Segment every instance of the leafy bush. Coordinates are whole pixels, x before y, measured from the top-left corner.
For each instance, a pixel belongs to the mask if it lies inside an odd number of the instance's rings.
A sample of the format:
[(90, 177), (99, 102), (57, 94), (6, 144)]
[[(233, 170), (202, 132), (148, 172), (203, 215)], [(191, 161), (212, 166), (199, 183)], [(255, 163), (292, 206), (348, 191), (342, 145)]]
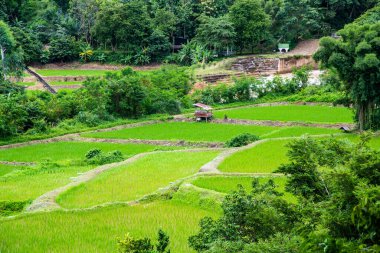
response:
[(124, 160), (124, 158), (121, 152), (117, 150), (105, 154), (99, 149), (92, 149), (87, 152), (85, 156), (86, 158), (86, 162), (89, 164), (100, 165), (112, 163), (117, 162)]
[(94, 149), (90, 150), (86, 153), (85, 157), (89, 160), (90, 159), (92, 159), (100, 155), (102, 151), (99, 149)]
[(26, 205), (30, 203), (30, 201), (18, 201), (20, 202), (12, 201), (0, 201), (0, 216), (8, 216), (23, 211)]
[(151, 240), (148, 238), (138, 239), (134, 239), (131, 235), (127, 234), (124, 239), (118, 239), (119, 252), (124, 253), (170, 253), (170, 250), (168, 249), (169, 241), (169, 237), (165, 232), (160, 229), (159, 228), (158, 235), (158, 242), (156, 245), (152, 244)]
[(101, 121), (98, 115), (94, 114), (90, 112), (84, 111), (80, 112), (79, 112), (77, 116), (75, 118), (77, 121), (91, 127), (98, 125), (102, 122)]
[(233, 79), (234, 83), (233, 85), (226, 85), (222, 84), (217, 86), (210, 86), (205, 89), (195, 91), (192, 96), (193, 100), (208, 104), (222, 104), (246, 101), (251, 101), (268, 96), (276, 97), (299, 93), (303, 91), (307, 86), (309, 73), (310, 69), (307, 67), (298, 68), (293, 70), (293, 77), (290, 79), (277, 76), (270, 80), (264, 80), (246, 76)]
[(244, 133), (237, 136), (226, 142), (225, 146), (228, 147), (238, 147), (245, 146), (249, 144), (258, 140), (259, 140), (259, 137), (255, 135), (253, 135), (249, 133)]

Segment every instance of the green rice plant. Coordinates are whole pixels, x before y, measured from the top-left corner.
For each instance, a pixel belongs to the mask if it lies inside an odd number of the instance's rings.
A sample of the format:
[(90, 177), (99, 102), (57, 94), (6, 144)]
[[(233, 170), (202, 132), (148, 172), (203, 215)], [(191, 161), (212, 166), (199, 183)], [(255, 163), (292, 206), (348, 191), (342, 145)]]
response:
[(91, 181), (73, 188), (59, 196), (57, 201), (64, 207), (69, 208), (74, 208), (89, 207), (109, 202), (128, 201), (135, 200), (152, 193), (161, 187), (165, 187), (170, 183), (179, 179), (192, 175), (198, 171), (201, 166), (215, 157), (220, 152), (216, 151), (206, 151), (204, 152), (167, 152), (151, 154), (141, 158), (133, 163), (110, 170), (103, 173)]
[[(222, 124), (191, 122), (167, 122), (165, 123), (161, 123), (107, 132), (87, 133), (81, 135), (85, 137), (119, 139), (142, 139), (165, 140), (176, 140), (201, 141), (224, 142), (242, 133), (247, 133), (262, 137), (268, 137), (279, 135), (276, 137), (296, 136), (300, 136), (307, 133), (314, 134), (327, 134), (338, 133), (340, 130), (323, 128), (297, 127), (280, 127), (262, 126), (244, 125)], [(281, 135), (280, 136), (281, 131), (288, 131)]]
[(224, 172), (256, 173), (270, 173), (277, 169), (279, 165), (288, 161), (286, 154), (288, 149), (286, 145), (290, 140), (271, 140), (266, 142), (258, 144), (258, 145), (252, 148), (238, 152), (227, 158), (221, 163), (218, 169)]
[(35, 167), (27, 167), (16, 169), (12, 172), (0, 178), (0, 201), (28, 201), (36, 198), (47, 192), (72, 182), (70, 178), (75, 177), (82, 173), (94, 168), (94, 166), (77, 166), (43, 167), (37, 166)]
[(8, 165), (0, 164), (0, 177), (8, 174), (9, 173), (10, 173), (18, 168), (19, 166)]
[(125, 158), (126, 158), (138, 153), (155, 150), (159, 147), (155, 146), (142, 144), (127, 144), (105, 143), (77, 142), (56, 142), (52, 143), (38, 144), (29, 146), (0, 150), (0, 154), (1, 160), (6, 161), (38, 162), (40, 162), (49, 159), (56, 162), (63, 162), (79, 160), (81, 161), (85, 158), (85, 154), (91, 149), (98, 148), (105, 152), (109, 152), (114, 150), (118, 150), (122, 152)]
[[(165, 201), (133, 206), (115, 206), (84, 211), (58, 211), (33, 214), (12, 219), (0, 221), (0, 231), (1, 237), (0, 252), (53, 252), (57, 253), (76, 252), (96, 253), (107, 252), (117, 252), (117, 238), (123, 238), (127, 233), (136, 238), (144, 237), (155, 238), (158, 229), (162, 229), (170, 236), (171, 240), (169, 245), (171, 252), (182, 253), (194, 252), (188, 246), (187, 240), (189, 236), (197, 232), (200, 219), (206, 216), (216, 217), (215, 213), (174, 201)], [(19, 238), (22, 232), (22, 239)]]
[(40, 69), (35, 71), (42, 76), (102, 76), (106, 74), (108, 72), (117, 72), (113, 70), (99, 70), (95, 69), (91, 70), (71, 69)]
[(235, 119), (262, 120), (289, 121), (305, 122), (328, 123), (341, 123), (339, 122), (349, 123), (353, 123), (353, 113), (351, 109), (341, 107), (319, 106), (290, 105), (289, 105), (284, 105), (280, 106), (274, 106), (252, 107), (238, 108), (216, 111), (214, 113), (215, 118), (223, 118), (226, 114), (228, 118)]
[(299, 126), (301, 127), (294, 126), (296, 127), (282, 127), (277, 130), (261, 136), (261, 138), (265, 139), (266, 138), (272, 138), (293, 137), (299, 137), (305, 135), (324, 135), (341, 134), (342, 132), (338, 129), (325, 128), (313, 127), (305, 127)]
[(35, 85), (35, 82), (16, 82), (17, 85), (24, 86), (31, 86)]
[(183, 183), (173, 196), (172, 200), (177, 202), (182, 203), (196, 207), (206, 210), (212, 211), (218, 214), (222, 214), (221, 204), (225, 196), (225, 194), (197, 187), (192, 184), (188, 183)]
[[(205, 176), (203, 177), (198, 177), (190, 183), (198, 187), (215, 191), (228, 194), (238, 189), (237, 185), (242, 185), (247, 192), (251, 191), (252, 187), (252, 183), (255, 177), (243, 176)], [(286, 177), (259, 177), (259, 183), (265, 183), (271, 178), (277, 186), (277, 190), (282, 193), (284, 193), (283, 197), (287, 200), (291, 202), (296, 202), (296, 197), (289, 193), (285, 192), (285, 185), (287, 180)]]
[(70, 85), (80, 85), (84, 82), (82, 81), (53, 81), (49, 82), (49, 84), (55, 86), (55, 85), (59, 86)]
[(71, 182), (70, 178), (75, 177), (82, 173), (94, 168), (94, 166), (67, 166), (65, 167), (58, 167), (47, 169), (42, 169), (39, 167), (26, 167), (12, 172), (0, 178), (0, 201), (23, 201), (32, 200), (47, 192), (67, 184)]

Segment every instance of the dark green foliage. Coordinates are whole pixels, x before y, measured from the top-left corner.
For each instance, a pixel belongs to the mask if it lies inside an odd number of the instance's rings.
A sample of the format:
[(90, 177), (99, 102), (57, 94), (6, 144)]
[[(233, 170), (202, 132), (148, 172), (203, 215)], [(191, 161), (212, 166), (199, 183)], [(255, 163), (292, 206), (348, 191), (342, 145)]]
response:
[(369, 24), (373, 24), (380, 21), (380, 4), (377, 4), (376, 6), (371, 9), (370, 9), (354, 21), (355, 24), (362, 25)]
[(52, 39), (50, 43), (49, 54), (49, 60), (54, 62), (55, 61), (71, 61), (79, 59), (80, 47), (79, 43), (72, 37), (64, 35)]
[(99, 149), (91, 149), (93, 150), (89, 150), (86, 154), (85, 156), (86, 158), (87, 159), (92, 159), (101, 154), (101, 150)]
[(16, 214), (22, 212), (26, 205), (30, 204), (30, 201), (13, 202), (11, 201), (0, 201), (0, 217), (3, 216), (8, 216)]
[(230, 8), (230, 19), (235, 29), (236, 35), (236, 39), (237, 45), (241, 52), (244, 48), (253, 49), (257, 45), (261, 43), (268, 38), (269, 34), (270, 18), (265, 12), (261, 5), (261, 2), (258, 0), (236, 0)]
[(249, 144), (258, 140), (259, 140), (259, 137), (255, 135), (247, 133), (244, 133), (237, 136), (226, 142), (225, 146), (228, 147), (238, 147), (245, 146)]
[(200, 17), (201, 23), (197, 29), (196, 41), (208, 48), (209, 50), (213, 50), (216, 54), (217, 53), (224, 51), (228, 52), (232, 47), (235, 41), (236, 37), (235, 29), (234, 28), (233, 23), (229, 20), (227, 16), (223, 16), (216, 18), (209, 17), (205, 16)]
[[(56, 96), (46, 92), (40, 92), (27, 95), (22, 91), (25, 89), (8, 81), (1, 81), (0, 90), (0, 138), (8, 138), (26, 132), (30, 135), (36, 135), (53, 131), (55, 126), (67, 128), (72, 128), (76, 125), (94, 127), (107, 121), (112, 121), (119, 117), (137, 118), (144, 115), (157, 113), (168, 114), (179, 114), (182, 108), (191, 106), (188, 96), (191, 86), (191, 76), (186, 68), (172, 67), (165, 67), (148, 73), (141, 73), (135, 72), (131, 69), (125, 69), (118, 73), (109, 74), (104, 77), (90, 78), (84, 82), (84, 87), (71, 93), (59, 92)], [(65, 123), (59, 124), (65, 119)]]
[[(64, 0), (0, 0), (0, 19), (17, 28), (21, 28), (23, 32), (17, 31), (16, 39), (23, 48), (26, 63), (38, 61), (45, 64), (49, 61), (47, 50), (41, 56), (41, 45), (54, 46), (50, 61), (66, 61), (78, 59), (72, 44), (85, 42), (97, 51), (104, 51), (104, 58), (102, 53), (93, 58), (94, 61), (141, 65), (167, 59), (175, 63), (179, 60), (175, 55), (171, 55), (179, 45), (197, 42), (198, 47), (182, 52), (185, 55), (194, 55), (189, 59), (182, 58), (182, 64), (197, 63), (207, 61), (212, 54), (223, 55), (234, 53), (236, 48), (241, 52), (254, 51), (273, 52), (278, 42), (291, 42), (292, 46), (300, 40), (329, 34), (341, 28), (377, 4), (377, 0), (342, 1), (330, 0), (324, 1), (302, 0), (251, 0), (185, 1), (163, 1), (159, 0), (145, 1), (134, 0), (130, 1)], [(376, 22), (378, 8), (374, 8), (355, 22), (359, 24)], [(58, 45), (62, 45), (62, 53), (58, 49)]]
[(105, 154), (99, 149), (91, 149), (93, 150), (89, 150), (85, 156), (86, 158), (86, 162), (90, 164), (101, 165), (106, 164), (123, 161), (125, 159), (124, 158), (121, 152), (117, 150)]
[(238, 190), (225, 198), (222, 205), (223, 211), (223, 216), (216, 221), (208, 217), (201, 220), (200, 225), (201, 228), (198, 234), (189, 238), (189, 242), (190, 246), (199, 252), (226, 252), (224, 251), (212, 251), (215, 243), (221, 241), (233, 243), (234, 242), (240, 242), (244, 244), (255, 242), (261, 239), (266, 239), (277, 233), (281, 232), (286, 233), (290, 231), (292, 226), (297, 220), (294, 206), (277, 197), (282, 195), (276, 191), (274, 183), (270, 179), (266, 184), (260, 185), (256, 179), (253, 183), (253, 189), (251, 193), (247, 193), (240, 185)]
[(297, 203), (293, 205), (281, 199), (270, 181), (266, 186), (253, 182), (253, 191), (249, 194), (241, 188), (236, 192), (226, 197), (223, 203), (223, 214), (217, 221), (207, 217), (200, 222), (200, 233), (189, 238), (190, 246), (199, 252), (215, 253), (220, 252), (295, 252), (378, 252), (380, 239), (378, 231), (380, 219), (379, 210), (380, 199), (379, 188), (379, 151), (371, 149), (368, 145), (371, 136), (365, 133), (358, 144), (332, 138), (331, 139), (315, 140), (308, 137), (293, 141), (290, 145), (289, 158), (289, 163), (281, 166), (278, 172), (285, 173), (289, 179), (285, 188), (298, 197)]
[(344, 89), (355, 105), (356, 109), (356, 120), (358, 121), (360, 130), (372, 128), (378, 128), (380, 125), (379, 111), (380, 83), (380, 62), (379, 58), (380, 24), (360, 26), (353, 24), (347, 26), (338, 33), (342, 36), (341, 41), (326, 37), (321, 40), (321, 47), (314, 57), (316, 60), (321, 61), (324, 66), (334, 69), (339, 75), (340, 80), (342, 80), (344, 85)]
[(22, 49), (24, 57), (24, 60), (26, 64), (33, 62), (39, 62), (41, 58), (43, 45), (42, 44), (38, 39), (36, 35), (32, 32), (31, 32), (24, 28), (14, 26), (16, 27), (11, 27), (16, 42)]
[(163, 230), (159, 229), (158, 234), (158, 242), (156, 245), (152, 244), (151, 240), (148, 238), (138, 239), (134, 239), (131, 235), (127, 234), (124, 239), (118, 239), (119, 252), (124, 253), (170, 253), (170, 250), (168, 249), (169, 241), (169, 237)]

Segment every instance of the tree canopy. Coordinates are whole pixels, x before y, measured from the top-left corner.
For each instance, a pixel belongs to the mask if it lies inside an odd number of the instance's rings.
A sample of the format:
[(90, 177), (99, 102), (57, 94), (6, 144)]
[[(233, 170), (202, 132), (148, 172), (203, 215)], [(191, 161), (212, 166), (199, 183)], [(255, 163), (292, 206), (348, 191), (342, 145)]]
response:
[(380, 24), (378, 24), (360, 26), (356, 24), (347, 25), (344, 29), (339, 32), (341, 39), (335, 39), (327, 37), (322, 39), (320, 43), (321, 47), (314, 57), (316, 60), (321, 61), (324, 66), (335, 69), (344, 83), (346, 91), (352, 98), (355, 104), (357, 114), (356, 118), (359, 123), (359, 127), (361, 130), (380, 126), (380, 113), (379, 109), (380, 103), (380, 57), (379, 53), (380, 45)]

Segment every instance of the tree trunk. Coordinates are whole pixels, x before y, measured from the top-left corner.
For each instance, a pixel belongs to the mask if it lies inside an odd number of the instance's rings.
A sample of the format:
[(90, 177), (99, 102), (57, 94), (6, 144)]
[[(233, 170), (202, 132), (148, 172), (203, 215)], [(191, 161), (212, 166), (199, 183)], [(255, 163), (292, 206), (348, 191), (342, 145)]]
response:
[(1, 44), (0, 47), (1, 58), (2, 64), (2, 68), (4, 80), (6, 80), (6, 76), (5, 63), (5, 50), (2, 46)]
[(364, 103), (362, 103), (359, 105), (358, 120), (359, 126), (359, 130), (362, 131), (364, 130), (365, 118), (365, 107)]

